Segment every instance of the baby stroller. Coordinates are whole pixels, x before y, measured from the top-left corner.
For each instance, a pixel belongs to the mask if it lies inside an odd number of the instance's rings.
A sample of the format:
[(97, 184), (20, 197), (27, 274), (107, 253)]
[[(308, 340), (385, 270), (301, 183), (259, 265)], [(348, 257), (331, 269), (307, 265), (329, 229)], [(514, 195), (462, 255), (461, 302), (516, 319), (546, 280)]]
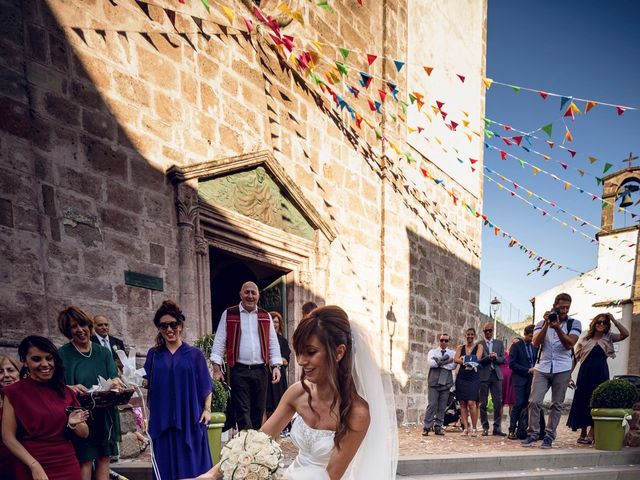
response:
[(450, 390), (446, 410), (445, 408), (444, 420), (443, 425), (445, 428), (450, 425), (457, 427), (460, 421), (460, 407), (455, 394), (455, 386), (452, 386)]

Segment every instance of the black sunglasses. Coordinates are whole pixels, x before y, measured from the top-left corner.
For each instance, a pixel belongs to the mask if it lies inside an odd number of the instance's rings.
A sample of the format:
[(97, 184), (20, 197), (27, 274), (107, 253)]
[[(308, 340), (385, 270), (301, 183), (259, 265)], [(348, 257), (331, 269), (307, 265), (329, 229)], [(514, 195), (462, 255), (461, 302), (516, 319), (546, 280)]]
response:
[(482, 331), (485, 332), (483, 333), (493, 332), (493, 329), (486, 329)]
[(608, 325), (608, 322), (603, 320), (599, 320), (595, 322), (595, 325), (600, 325), (598, 324), (604, 325)]
[(170, 328), (175, 331), (178, 327), (181, 324), (177, 321), (172, 321), (174, 322), (167, 322), (159, 323), (158, 328), (161, 330), (165, 331), (169, 328)]
[(448, 343), (449, 341), (449, 339), (445, 339), (441, 338), (440, 341), (441, 342), (443, 342)]

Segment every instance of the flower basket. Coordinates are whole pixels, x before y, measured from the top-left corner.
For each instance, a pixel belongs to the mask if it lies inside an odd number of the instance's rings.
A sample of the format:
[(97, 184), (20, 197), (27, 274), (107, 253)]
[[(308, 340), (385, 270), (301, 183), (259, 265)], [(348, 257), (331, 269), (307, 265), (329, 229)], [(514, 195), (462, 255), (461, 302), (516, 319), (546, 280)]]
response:
[(100, 391), (88, 393), (81, 393), (77, 395), (78, 400), (82, 408), (89, 410), (97, 408), (109, 408), (128, 404), (134, 392), (134, 389), (126, 389), (121, 391)]

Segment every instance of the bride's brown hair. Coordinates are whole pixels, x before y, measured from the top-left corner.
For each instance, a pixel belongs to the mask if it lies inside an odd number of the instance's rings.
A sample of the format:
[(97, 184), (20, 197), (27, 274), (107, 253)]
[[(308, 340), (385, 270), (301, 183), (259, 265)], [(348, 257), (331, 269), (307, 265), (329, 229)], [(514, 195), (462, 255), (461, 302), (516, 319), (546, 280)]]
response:
[[(333, 393), (333, 398), (330, 409), (339, 404), (339, 421), (334, 438), (334, 445), (339, 448), (340, 441), (344, 438), (350, 428), (349, 419), (357, 394), (352, 372), (353, 343), (350, 324), (346, 312), (338, 306), (326, 306), (312, 310), (300, 323), (293, 334), (293, 344), (296, 354), (303, 351), (309, 340), (314, 335), (326, 350), (329, 384)], [(311, 404), (311, 393), (308, 386), (304, 381), (305, 377), (304, 370), (301, 375), (301, 383), (308, 396), (308, 403), (311, 410), (315, 412)], [(337, 356), (337, 348), (340, 344), (346, 347), (343, 357), (338, 361)]]

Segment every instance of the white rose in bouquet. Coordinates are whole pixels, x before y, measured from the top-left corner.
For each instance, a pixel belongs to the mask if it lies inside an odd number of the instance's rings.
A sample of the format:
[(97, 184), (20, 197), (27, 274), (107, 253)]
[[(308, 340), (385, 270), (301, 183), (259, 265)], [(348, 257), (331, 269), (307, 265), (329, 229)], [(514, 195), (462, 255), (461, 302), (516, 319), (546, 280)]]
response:
[(279, 445), (263, 432), (249, 430), (241, 432), (225, 445), (222, 451), (221, 468), (224, 480), (274, 480), (281, 479), (282, 475), (278, 473), (279, 467), (279, 462), (282, 457), (282, 452)]

